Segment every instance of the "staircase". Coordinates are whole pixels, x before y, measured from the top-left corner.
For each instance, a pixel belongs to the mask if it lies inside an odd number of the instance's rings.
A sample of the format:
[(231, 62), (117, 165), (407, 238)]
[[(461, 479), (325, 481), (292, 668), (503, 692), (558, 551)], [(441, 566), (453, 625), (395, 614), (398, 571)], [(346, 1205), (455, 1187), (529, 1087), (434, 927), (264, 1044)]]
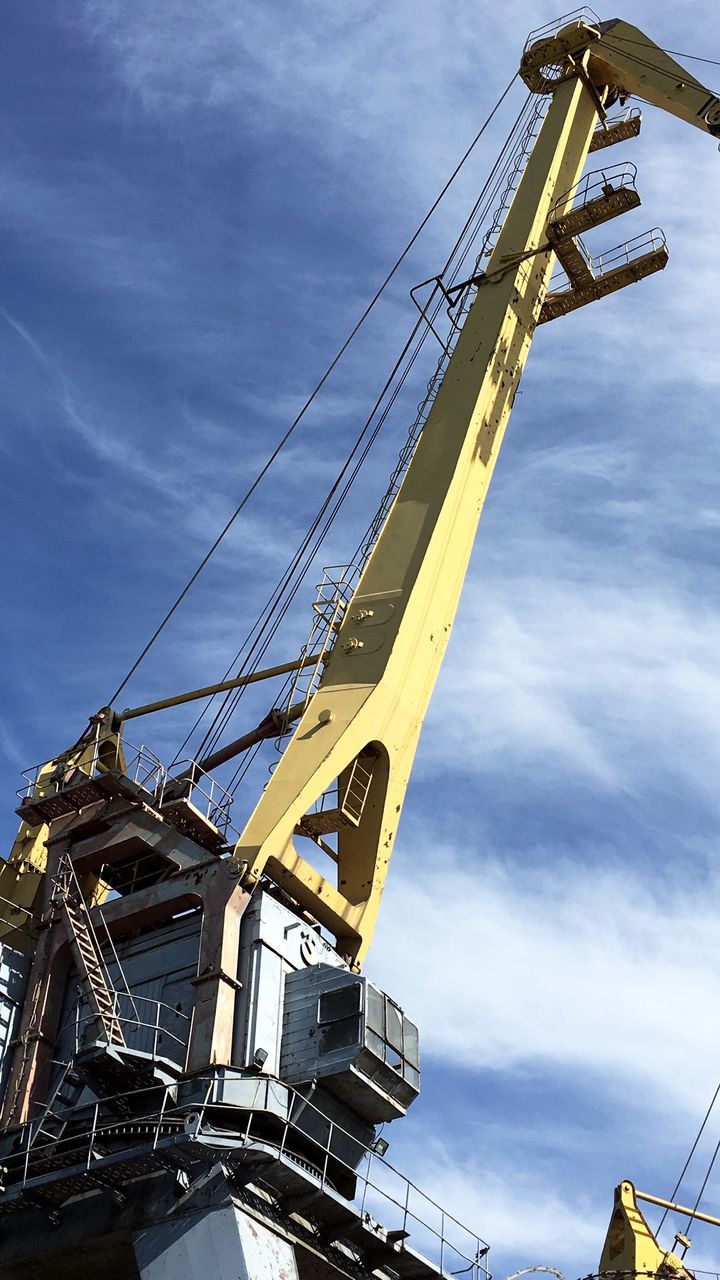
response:
[(42, 1146), (46, 1143), (55, 1142), (61, 1138), (67, 1126), (70, 1111), (76, 1104), (85, 1085), (73, 1068), (73, 1063), (65, 1063), (57, 1085), (48, 1098), (39, 1119), (35, 1122), (30, 1145)]
[(100, 1034), (108, 1044), (123, 1048), (126, 1044), (118, 1014), (117, 992), (112, 983), (99, 942), (70, 857), (64, 851), (53, 884), (53, 901), (63, 915), (76, 964), (80, 986), (90, 1009), (96, 1020)]
[(309, 836), (314, 839), (319, 836), (338, 831), (343, 827), (359, 827), (373, 779), (373, 769), (369, 767), (370, 759), (361, 753), (352, 763), (347, 774), (347, 778), (336, 806), (326, 808), (321, 806), (303, 816), (296, 828), (296, 833)]

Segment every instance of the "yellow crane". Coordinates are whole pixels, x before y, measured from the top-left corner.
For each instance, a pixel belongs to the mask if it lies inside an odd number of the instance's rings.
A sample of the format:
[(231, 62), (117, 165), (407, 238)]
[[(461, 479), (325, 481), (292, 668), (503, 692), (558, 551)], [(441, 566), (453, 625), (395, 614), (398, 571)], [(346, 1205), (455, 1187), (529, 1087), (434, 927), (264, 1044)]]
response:
[[(283, 668), (318, 674), (310, 691), (241, 740), (241, 746), (295, 726), (290, 740), (232, 852), (237, 891), (245, 904), (261, 881), (270, 882), (333, 936), (340, 954), (358, 971), (370, 945), (420, 730), (449, 637), (479, 519), (535, 328), (664, 268), (669, 256), (663, 237), (654, 232), (598, 270), (579, 237), (640, 204), (633, 182), (606, 175), (582, 177), (587, 156), (637, 134), (640, 118), (632, 113), (608, 114), (633, 95), (716, 137), (720, 136), (720, 99), (643, 33), (620, 19), (598, 23), (582, 13), (534, 35), (523, 52), (519, 73), (531, 91), (550, 98), (542, 127), (486, 268), (449, 292), (440, 278), (433, 285), (452, 309), (462, 297), (474, 297), (406, 474), (351, 597), (329, 596), (326, 632), (317, 649)], [(121, 736), (125, 719), (244, 683), (244, 678), (123, 712), (104, 707), (80, 742), (46, 766), (37, 777), (14, 849), (0, 876), (0, 893), (6, 904), (3, 936), (25, 951), (45, 862), (48, 825), (37, 821), (38, 801), (46, 801), (65, 786), (68, 778), (123, 770)], [(638, 1207), (638, 1198), (675, 1210), (679, 1207), (620, 1183), (599, 1272), (616, 1274), (687, 1275), (682, 1258), (688, 1242), (678, 1235), (678, 1254), (661, 1250)], [(310, 840), (327, 860), (323, 874), (302, 854), (299, 841)], [(550, 279), (558, 262), (565, 270), (566, 284), (555, 289)], [(216, 950), (228, 970), (228, 938), (222, 935)], [(714, 1222), (707, 1214), (685, 1209), (688, 1215)]]

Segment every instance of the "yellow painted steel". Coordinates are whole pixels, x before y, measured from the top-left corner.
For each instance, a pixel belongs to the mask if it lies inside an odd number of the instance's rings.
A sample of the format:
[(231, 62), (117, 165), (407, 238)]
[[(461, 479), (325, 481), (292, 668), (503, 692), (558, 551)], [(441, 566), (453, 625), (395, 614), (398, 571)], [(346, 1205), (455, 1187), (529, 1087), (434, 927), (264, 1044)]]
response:
[(696, 1209), (673, 1202), (635, 1189), (635, 1195), (637, 1199), (674, 1212), (684, 1217), (688, 1217), (715, 1226), (720, 1226), (720, 1218), (714, 1215), (710, 1215)]
[[(478, 520), (554, 262), (553, 250), (547, 248), (547, 223), (572, 205), (568, 194), (580, 176), (595, 124), (609, 101), (634, 93), (713, 135), (720, 130), (720, 100), (634, 26), (615, 20), (597, 25), (578, 20), (534, 42), (524, 52), (520, 73), (533, 90), (552, 93), (551, 105), (431, 411), (408, 472), (349, 607), (321, 681), (233, 853), (249, 888), (265, 873), (334, 933), (343, 954), (359, 965), (369, 945), (421, 725), (452, 624)], [(31, 909), (38, 877), (44, 866), (46, 829), (22, 825), (9, 861), (0, 868), (0, 896), (23, 911)], [(296, 848), (296, 832), (313, 835), (320, 850), (327, 830), (312, 814), (316, 803), (337, 781), (344, 800), (335, 805), (339, 844), (331, 880), (316, 869)], [(5, 910), (0, 937), (13, 934), (15, 916)]]
[(278, 675), (290, 673), (317, 663), (319, 654), (307, 654), (295, 660), (217, 683), (133, 708), (126, 709), (119, 713), (113, 713), (117, 724), (133, 719), (197, 700), (257, 683)]
[[(599, 1273), (675, 1276), (685, 1280), (692, 1280), (691, 1272), (687, 1271), (681, 1259), (671, 1252), (661, 1249), (637, 1204), (638, 1195), (631, 1181), (624, 1181), (615, 1188), (613, 1211), (599, 1266)], [(643, 1196), (653, 1203), (663, 1204), (667, 1203), (648, 1196)]]
[(637, 96), (713, 136), (720, 135), (720, 99), (636, 27), (619, 19), (614, 19), (596, 26), (585, 22), (573, 23), (534, 43), (525, 51), (519, 72), (529, 87), (541, 92), (546, 91), (551, 81), (545, 78), (544, 69), (559, 67), (565, 72), (571, 69), (573, 57), (585, 58), (591, 81), (598, 86), (607, 86), (611, 97)]
[[(265, 873), (334, 933), (341, 952), (359, 965), (370, 942), (420, 728), (452, 624), (478, 520), (554, 261), (552, 252), (537, 252), (545, 240), (551, 209), (555, 218), (572, 204), (562, 198), (579, 179), (594, 127), (607, 102), (634, 93), (713, 134), (720, 128), (719, 100), (637, 29), (616, 19), (597, 27), (578, 21), (527, 48), (520, 71), (532, 89), (553, 94), (552, 103), (488, 266), (486, 282), (479, 289), (402, 486), (350, 604), (323, 679), (234, 850), (249, 887)], [(353, 778), (355, 761), (371, 779), (360, 821), (338, 824), (337, 872), (330, 881), (298, 852), (294, 833), (323, 830), (306, 816), (337, 779), (340, 795)]]
[[(720, 135), (720, 99), (636, 28), (617, 19), (597, 26), (579, 20), (540, 39), (526, 49), (519, 72), (533, 91), (552, 94), (552, 102), (403, 483), (345, 615), (321, 681), (233, 853), (247, 888), (267, 875), (335, 935), (340, 951), (357, 967), (362, 963), (371, 939), (420, 730), (451, 629), (478, 522), (556, 256), (547, 245), (547, 224), (572, 206), (571, 192), (582, 172), (595, 126), (609, 102), (634, 94), (714, 136)], [(48, 827), (22, 824), (8, 861), (0, 863), (0, 941), (31, 951), (38, 887), (45, 870)], [(640, 1209), (632, 1182), (617, 1186), (613, 1212), (600, 1263), (600, 1273), (691, 1277), (680, 1258), (660, 1248)], [(63, 771), (123, 768), (118, 718), (106, 709), (92, 734), (41, 770), (35, 796), (50, 795)], [(323, 827), (313, 806), (337, 781), (340, 798), (334, 810), (339, 840), (332, 881), (319, 872), (296, 848), (298, 832), (315, 833), (321, 850)], [(209, 692), (200, 690), (126, 712), (126, 718), (183, 702)], [(260, 676), (224, 682), (212, 689), (236, 687)], [(107, 888), (96, 881), (91, 894), (100, 901)], [(655, 1197), (642, 1196), (652, 1203), (681, 1210)], [(693, 1214), (706, 1222), (718, 1222), (709, 1215)]]
[[(48, 824), (32, 825), (22, 819), (8, 860), (0, 859), (0, 940), (26, 954), (33, 953), (41, 896), (38, 892), (47, 863), (46, 843), (49, 832)], [(96, 717), (93, 732), (59, 757), (43, 765), (36, 778), (33, 795), (37, 798), (53, 795), (58, 788), (58, 777), (71, 769), (91, 774), (94, 769), (117, 768), (123, 771), (125, 767), (120, 737), (110, 714)], [(108, 887), (90, 877), (87, 892), (94, 902), (104, 901)]]
[[(7, 862), (0, 858), (0, 942), (5, 942), (25, 954), (30, 954), (34, 948), (32, 927), (36, 920), (35, 904), (39, 900), (38, 891), (47, 861), (46, 841), (50, 829), (47, 824), (32, 825), (22, 819)], [(39, 772), (35, 786), (35, 794), (39, 796), (49, 794), (53, 788), (52, 777), (56, 762), (49, 762)]]
[[(483, 503), (555, 259), (547, 244), (547, 225), (573, 203), (568, 195), (580, 176), (594, 128), (606, 102), (633, 92), (713, 135), (720, 130), (720, 100), (636, 28), (617, 20), (596, 26), (578, 21), (532, 44), (523, 55), (521, 73), (533, 90), (553, 93), (551, 105), (431, 411), (406, 477), (350, 604), (321, 681), (234, 851), (248, 888), (266, 874), (333, 932), (344, 955), (360, 964), (370, 942), (420, 729), (451, 627)], [(46, 829), (22, 825), (10, 859), (0, 869), (0, 896), (24, 910), (31, 908), (38, 872), (43, 873)], [(339, 806), (337, 865), (330, 880), (297, 851), (296, 832), (314, 832), (320, 849), (322, 827), (309, 818), (318, 799), (336, 783), (353, 801)], [(0, 936), (8, 936), (8, 915)]]
[[(598, 117), (595, 98), (577, 75), (558, 86), (487, 268), (488, 282), (483, 284), (469, 313), (403, 483), (348, 608), (322, 681), (236, 846), (234, 858), (246, 864), (245, 881), (250, 886), (265, 873), (333, 932), (342, 953), (359, 965), (370, 942), (422, 721), (447, 643), (483, 503), (554, 261), (552, 251), (534, 252), (545, 243), (549, 215), (559, 200), (559, 212), (570, 206), (566, 194), (579, 179)], [(339, 778), (341, 793), (357, 758), (373, 777), (359, 823), (339, 827), (336, 875), (332, 883), (301, 856), (294, 843), (294, 830), (319, 798)]]

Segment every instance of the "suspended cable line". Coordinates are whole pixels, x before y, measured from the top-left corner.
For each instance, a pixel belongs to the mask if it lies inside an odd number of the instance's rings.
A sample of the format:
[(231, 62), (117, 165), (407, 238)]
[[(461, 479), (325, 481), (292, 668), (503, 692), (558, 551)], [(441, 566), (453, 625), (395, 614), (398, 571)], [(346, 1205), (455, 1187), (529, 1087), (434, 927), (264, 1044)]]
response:
[[(309, 569), (320, 545), (332, 524), (417, 358), (430, 329), (424, 328), (412, 353), (408, 357), (408, 351), (423, 321), (422, 315), (415, 326), (357, 438), (341, 471), (258, 621), (228, 667), (226, 675), (233, 671), (245, 648), (250, 645), (241, 670), (245, 673), (252, 657), (251, 670), (259, 664)], [(490, 175), (478, 197), (439, 276), (444, 277), (467, 236), (467, 240), (449, 282), (454, 282), (487, 215), (488, 206), (492, 207), (503, 184), (516, 167), (525, 150), (528, 131), (532, 131), (544, 108), (544, 102), (529, 94), (513, 125)], [(213, 750), (245, 691), (240, 688), (226, 695), (195, 754), (201, 756), (208, 750)], [(183, 753), (213, 701), (211, 698), (194, 722), (177, 754), (176, 759)], [(397, 382), (377, 422), (371, 425), (396, 377)], [(339, 487), (361, 445), (363, 449), (339, 494)], [(321, 529), (320, 524), (336, 494), (335, 504)], [(519, 134), (520, 142), (511, 150), (514, 140)], [(273, 617), (284, 597), (278, 616)], [(441, 309), (442, 297), (434, 314)], [(404, 370), (399, 372), (406, 357)], [(494, 223), (500, 211), (496, 210)]]
[(253, 494), (293, 434), (300, 422), (341, 359), (424, 229), (512, 88), (520, 73), (515, 73), (438, 194), (425, 215), (362, 313), (360, 317), (281, 439), (177, 597), (153, 632), (133, 664), (108, 701), (108, 705), (114, 703), (142, 662), (208, 563)]
[[(657, 46), (663, 52), (671, 56), (689, 60), (693, 60), (710, 65), (720, 67), (720, 61), (701, 56), (673, 50), (661, 46)], [(631, 37), (617, 35), (611, 31), (607, 33), (612, 39), (625, 43), (637, 45), (643, 47), (648, 48), (647, 41), (643, 41), (637, 40)]]
[[(426, 328), (420, 337), (417, 348), (410, 359), (400, 380), (396, 386), (391, 400), (386, 406), (373, 434), (343, 490), (339, 500), (316, 541), (315, 546), (309, 553), (305, 562), (305, 566), (298, 577), (290, 595), (283, 606), (280, 617), (273, 624), (271, 633), (263, 645), (262, 650), (255, 661), (260, 660), (268, 644), (274, 635), (309, 567), (316, 550), (332, 523), (351, 485), (375, 438), (378, 430), (382, 425), (430, 330)], [(479, 205), (490, 187), (489, 203), (491, 207), (496, 198), (498, 189), (503, 180), (507, 178), (508, 171), (518, 159), (517, 150), (511, 154), (510, 159), (500, 173), (493, 187), (492, 182), (493, 175), (500, 167), (504, 153), (508, 149), (517, 130), (527, 112), (527, 108), (531, 100), (530, 94), (528, 101), (521, 110), (489, 178), (461, 232), (441, 274), (444, 275), (475, 216)], [(227, 722), (242, 694), (242, 689), (228, 695), (229, 705), (225, 712), (221, 709), (221, 720), (212, 741), (213, 745), (218, 735), (222, 733)], [(483, 211), (470, 239), (457, 263), (451, 279), (454, 280), (460, 270), (485, 215)], [(532, 119), (525, 130), (533, 128), (536, 120), (544, 109), (541, 99), (534, 99), (538, 106), (531, 113)], [(382, 394), (368, 419), (367, 427), (378, 407)], [(218, 718), (217, 714), (210, 729), (216, 725)], [(208, 745), (207, 734), (202, 750)], [(502, 210), (497, 210), (494, 223)], [(435, 315), (443, 303), (439, 302)], [(307, 546), (307, 536), (303, 545)]]
[[(720, 1082), (714, 1093), (678, 1178), (673, 1189), (668, 1198), (671, 1202), (674, 1202), (696, 1151), (711, 1114), (720, 1095)], [(666, 1208), (663, 1213), (658, 1226), (656, 1234), (660, 1232), (670, 1210)]]
[(694, 1216), (698, 1209), (717, 1158), (720, 1153), (720, 1138), (714, 1149), (713, 1154), (709, 1162), (707, 1170), (691, 1212), (688, 1217), (686, 1228), (686, 1234), (691, 1228)]

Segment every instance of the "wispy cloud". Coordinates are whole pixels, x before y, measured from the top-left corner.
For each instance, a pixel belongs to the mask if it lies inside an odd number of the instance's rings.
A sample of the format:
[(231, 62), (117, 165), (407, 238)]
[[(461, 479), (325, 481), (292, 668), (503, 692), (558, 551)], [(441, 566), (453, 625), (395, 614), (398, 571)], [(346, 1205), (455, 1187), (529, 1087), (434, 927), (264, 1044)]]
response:
[(493, 1243), (488, 1263), (501, 1276), (507, 1269), (546, 1264), (563, 1270), (570, 1280), (575, 1274), (597, 1264), (609, 1216), (609, 1207), (595, 1205), (586, 1194), (568, 1189), (564, 1192), (548, 1183), (547, 1169), (521, 1167), (509, 1160), (507, 1168), (489, 1167), (485, 1153), (458, 1158), (457, 1145), (426, 1133), (422, 1141), (408, 1146), (403, 1152), (414, 1179), (440, 1205), (451, 1207), (452, 1214), (463, 1224), (473, 1224), (481, 1235)]
[[(517, 1071), (533, 1065), (567, 1079), (585, 1072), (586, 1085), (620, 1095), (631, 1090), (637, 1106), (660, 1115), (676, 1107), (695, 1116), (715, 1088), (720, 1039), (701, 1012), (711, 1008), (720, 955), (712, 898), (717, 879), (680, 889), (677, 878), (654, 889), (633, 868), (631, 855), (607, 848), (604, 861), (583, 867), (547, 847), (544, 868), (505, 864), (505, 850), (477, 848), (470, 842), (415, 851), (413, 862), (391, 884), (372, 964), (424, 1029), (424, 1056), (454, 1061), (472, 1071)], [(683, 1009), (683, 1016), (668, 1035), (670, 1011)]]
[(675, 598), (672, 592), (617, 585), (516, 576), (509, 572), (506, 581), (485, 580), (466, 603), (454, 644), (467, 655), (463, 661), (450, 661), (431, 711), (424, 770), (444, 762), (464, 771), (492, 776), (505, 773), (510, 761), (518, 777), (539, 767), (552, 777), (584, 777), (600, 788), (634, 794), (662, 775), (712, 799), (720, 758), (717, 731), (720, 697), (717, 655), (720, 644), (720, 612)]

